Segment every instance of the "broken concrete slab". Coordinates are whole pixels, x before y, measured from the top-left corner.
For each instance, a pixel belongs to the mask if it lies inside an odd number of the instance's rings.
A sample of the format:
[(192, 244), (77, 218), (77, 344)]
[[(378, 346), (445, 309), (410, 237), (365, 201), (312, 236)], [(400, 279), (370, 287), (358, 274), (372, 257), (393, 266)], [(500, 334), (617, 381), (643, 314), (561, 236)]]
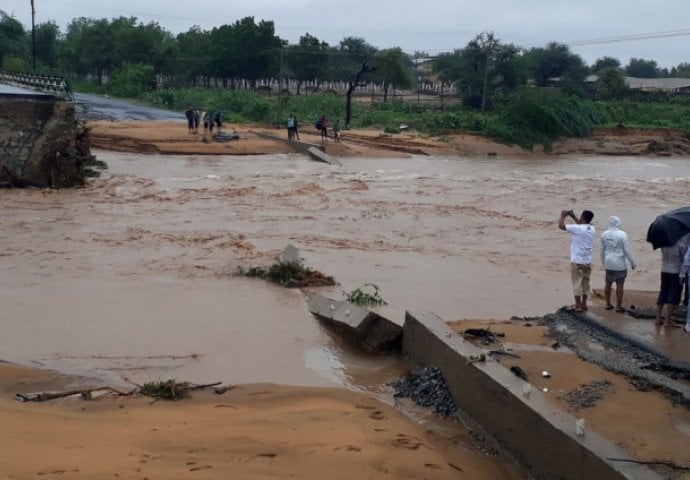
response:
[(326, 163), (333, 165), (341, 165), (340, 162), (335, 159), (320, 149), (314, 146), (310, 146), (306, 151), (308, 155), (310, 155), (314, 159)]
[(402, 335), (402, 327), (394, 322), (376, 313), (346, 301), (338, 301), (316, 294), (308, 295), (307, 301), (310, 312), (318, 318), (327, 322), (340, 332), (356, 341), (369, 351), (399, 351), (401, 347)]
[(251, 132), (261, 138), (269, 139), (282, 142), (282, 143), (291, 147), (297, 152), (310, 157), (315, 160), (333, 165), (341, 166), (342, 164), (335, 158), (325, 153), (322, 149), (315, 145), (295, 140), (289, 140), (278, 136), (256, 131)]
[(575, 417), (568, 413), (555, 410), (538, 390), (526, 396), (523, 388), (530, 383), (519, 378), (501, 364), (489, 360), (474, 362), (473, 358), (484, 351), (468, 342), (455, 332), (440, 318), (431, 312), (413, 313), (407, 312), (403, 331), (403, 352), (420, 366), (433, 365), (440, 369), (457, 406), (480, 425), (522, 465), (529, 470), (530, 478), (573, 480), (585, 478), (628, 480), (661, 480), (661, 476), (642, 465), (611, 460), (630, 458), (620, 448), (594, 432), (588, 432), (583, 437), (577, 434)]

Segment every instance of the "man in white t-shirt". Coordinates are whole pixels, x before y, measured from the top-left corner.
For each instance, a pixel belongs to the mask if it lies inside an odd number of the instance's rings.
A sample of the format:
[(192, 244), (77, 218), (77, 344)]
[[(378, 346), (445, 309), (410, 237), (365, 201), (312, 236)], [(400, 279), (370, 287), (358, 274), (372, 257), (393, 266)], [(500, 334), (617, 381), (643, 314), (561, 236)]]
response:
[[(558, 227), (571, 235), (570, 257), (571, 263), (571, 277), (575, 302), (573, 309), (576, 311), (586, 311), (588, 308), (587, 303), (590, 287), (589, 283), (591, 274), (592, 252), (595, 235), (595, 228), (590, 224), (595, 214), (588, 210), (584, 210), (578, 219), (572, 210), (562, 210), (558, 223)], [(565, 219), (570, 216), (576, 223), (566, 225)]]

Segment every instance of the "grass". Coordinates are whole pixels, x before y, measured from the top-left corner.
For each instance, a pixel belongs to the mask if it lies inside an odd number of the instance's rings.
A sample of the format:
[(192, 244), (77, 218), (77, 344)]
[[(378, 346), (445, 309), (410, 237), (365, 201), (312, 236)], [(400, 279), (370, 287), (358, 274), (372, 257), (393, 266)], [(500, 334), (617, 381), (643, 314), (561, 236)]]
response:
[[(357, 288), (348, 293), (347, 292), (343, 292), (348, 302), (354, 304), (362, 306), (367, 306), (386, 305), (387, 303), (379, 294), (380, 290), (378, 286), (372, 283), (365, 283), (361, 288)], [(370, 293), (366, 291), (367, 287), (371, 287), (374, 291)]]
[(185, 383), (179, 383), (172, 379), (168, 379), (170, 380), (162, 381), (148, 382), (142, 385), (139, 390), (140, 394), (151, 397), (156, 399), (169, 400), (175, 401), (185, 397), (187, 395), (188, 385)]
[(285, 287), (292, 288), (297, 288), (311, 286), (328, 286), (335, 285), (335, 281), (333, 277), (324, 274), (316, 270), (305, 267), (299, 263), (295, 262), (278, 262), (268, 267), (252, 267), (248, 269), (238, 268), (236, 274), (242, 276), (262, 278)]
[[(456, 105), (448, 106), (443, 110), (428, 108), (398, 99), (387, 103), (352, 102), (352, 128), (378, 127), (389, 133), (398, 132), (401, 124), (408, 125), (410, 129), (423, 134), (438, 136), (461, 130), (488, 136), (505, 143), (516, 144), (528, 149), (541, 144), (548, 150), (553, 140), (560, 137), (575, 137), (588, 136), (593, 127), (623, 125), (627, 127), (680, 129), (690, 132), (690, 99), (678, 97), (667, 97), (646, 101), (634, 100), (598, 101), (562, 94), (545, 93), (536, 89), (524, 88), (508, 97), (492, 111), (482, 112)], [(311, 125), (324, 114), (330, 119), (332, 124), (339, 118), (344, 129), (345, 99), (341, 96), (319, 93), (309, 95), (271, 96), (246, 90), (230, 90), (219, 88), (169, 88), (145, 93), (141, 99), (146, 103), (173, 110), (184, 111), (190, 106), (207, 111), (221, 111), (228, 123), (259, 123), (277, 126), (284, 125), (289, 113), (295, 114), (301, 125)], [(75, 89), (95, 91), (104, 88), (75, 82)]]

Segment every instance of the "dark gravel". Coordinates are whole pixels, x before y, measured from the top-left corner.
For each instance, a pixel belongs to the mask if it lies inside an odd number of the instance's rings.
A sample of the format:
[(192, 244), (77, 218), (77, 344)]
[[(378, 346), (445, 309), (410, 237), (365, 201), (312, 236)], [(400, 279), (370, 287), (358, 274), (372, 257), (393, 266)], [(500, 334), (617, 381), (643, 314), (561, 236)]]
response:
[(456, 406), (441, 371), (436, 367), (431, 366), (412, 372), (400, 379), (393, 381), (389, 385), (393, 387), (395, 392), (394, 397), (401, 398), (399, 397), (409, 398), (419, 405), (425, 407), (433, 409), (433, 411), (445, 417), (451, 416), (457, 410)]
[(644, 350), (587, 322), (574, 313), (562, 309), (555, 313), (540, 318), (539, 323), (548, 326), (550, 336), (561, 344), (570, 348), (585, 360), (599, 365), (608, 370), (623, 374), (630, 378), (632, 385), (642, 390), (657, 389), (675, 402), (690, 408), (690, 369), (674, 364), (667, 359)]
[(563, 398), (571, 405), (577, 408), (591, 408), (595, 406), (597, 402), (601, 399), (608, 393), (614, 391), (614, 384), (607, 380), (596, 380), (586, 384), (585, 384), (567, 393)]
[[(626, 309), (626, 314), (639, 319), (656, 319), (656, 308), (652, 307), (635, 308), (634, 306), (630, 306), (630, 308)], [(680, 304), (674, 311), (672, 318), (673, 321), (679, 324), (685, 324), (687, 316), (687, 307)]]

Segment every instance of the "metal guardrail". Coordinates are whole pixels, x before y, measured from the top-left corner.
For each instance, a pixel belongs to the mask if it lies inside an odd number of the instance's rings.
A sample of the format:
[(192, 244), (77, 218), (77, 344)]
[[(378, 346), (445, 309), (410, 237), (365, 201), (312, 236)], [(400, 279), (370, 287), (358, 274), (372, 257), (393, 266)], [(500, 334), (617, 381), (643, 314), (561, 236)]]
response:
[(25, 87), (72, 101), (73, 97), (67, 84), (63, 78), (58, 76), (31, 75), (27, 74), (8, 72), (0, 72), (0, 81), (16, 86)]

